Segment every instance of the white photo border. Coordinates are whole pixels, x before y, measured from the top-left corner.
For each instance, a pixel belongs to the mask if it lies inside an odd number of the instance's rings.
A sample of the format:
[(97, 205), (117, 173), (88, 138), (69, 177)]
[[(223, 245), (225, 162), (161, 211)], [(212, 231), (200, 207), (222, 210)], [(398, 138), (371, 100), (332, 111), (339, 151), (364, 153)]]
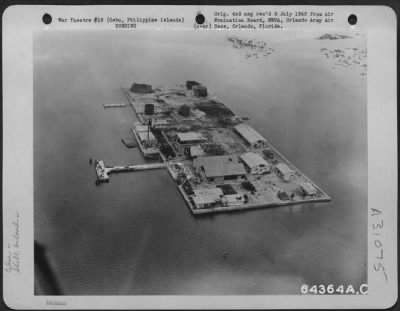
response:
[[(282, 295), (222, 296), (34, 296), (33, 223), (33, 49), (33, 32), (38, 31), (92, 29), (90, 30), (136, 31), (131, 29), (115, 30), (113, 24), (56, 23), (57, 16), (127, 16), (133, 8), (136, 15), (156, 16), (162, 14), (168, 16), (172, 11), (175, 15), (187, 17), (183, 24), (143, 24), (140, 29), (154, 29), (164, 31), (193, 29), (195, 15), (200, 11), (206, 16), (217, 10), (230, 11), (234, 7), (226, 6), (29, 6), (18, 5), (7, 8), (3, 15), (3, 203), (3, 283), (5, 304), (14, 309), (184, 309), (244, 309), (297, 308), (301, 309), (322, 308), (389, 308), (397, 301), (398, 286), (397, 273), (397, 80), (396, 37), (397, 22), (395, 12), (388, 6), (318, 6), (335, 12), (337, 19), (331, 24), (334, 29), (348, 29), (347, 16), (355, 13), (359, 18), (357, 28), (368, 33), (368, 72), (367, 81), (368, 97), (368, 291), (368, 295)], [(18, 212), (20, 225), (20, 273), (7, 273), (4, 266), (7, 259), (8, 247), (14, 228), (12, 224)], [(312, 10), (313, 6), (267, 6), (268, 9)], [(287, 25), (287, 29), (324, 30), (320, 25), (294, 25)], [(53, 23), (48, 26), (43, 24), (42, 17), (45, 12), (53, 15)], [(235, 7), (235, 9), (258, 10), (263, 6)], [(58, 300), (61, 304), (56, 306), (45, 304), (49, 300)], [(387, 279), (383, 275), (383, 264)]]

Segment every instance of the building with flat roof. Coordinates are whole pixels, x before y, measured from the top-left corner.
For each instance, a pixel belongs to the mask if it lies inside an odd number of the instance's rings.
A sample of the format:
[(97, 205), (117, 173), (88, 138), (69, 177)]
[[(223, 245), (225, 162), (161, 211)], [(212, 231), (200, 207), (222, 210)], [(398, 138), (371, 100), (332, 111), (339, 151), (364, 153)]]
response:
[(278, 174), (279, 175), (286, 181), (288, 181), (294, 176), (295, 172), (284, 163), (280, 163), (275, 166), (275, 167)]
[(251, 174), (261, 174), (268, 173), (271, 171), (271, 167), (267, 161), (262, 157), (258, 154), (253, 152), (249, 152), (242, 154), (240, 157), (245, 164)]
[(170, 123), (167, 119), (152, 119), (151, 124), (152, 128), (159, 129), (164, 129), (169, 127)]
[(208, 94), (207, 89), (205, 86), (201, 85), (194, 85), (192, 88), (192, 89), (194, 96), (199, 97), (207, 97)]
[(140, 133), (141, 132), (145, 132), (147, 133), (149, 129), (149, 126), (147, 125), (137, 125), (136, 123), (135, 128), (136, 132)]
[(190, 80), (187, 81), (186, 82), (186, 87), (189, 91), (190, 90), (194, 87), (192, 86), (197, 86), (202, 84), (196, 81)]
[(193, 194), (194, 193), (191, 197), (197, 209), (198, 208), (207, 208), (215, 206), (216, 204), (220, 202), (222, 197), (223, 197), (223, 193), (221, 189), (214, 187), (216, 188), (204, 188), (193, 190)]
[(197, 171), (200, 175), (204, 175), (208, 180), (221, 182), (224, 180), (226, 180), (245, 177), (246, 173), (245, 168), (243, 164), (239, 162), (237, 156), (233, 155), (228, 155), (224, 156), (218, 156), (202, 157), (198, 157), (193, 160), (193, 164)]
[(309, 196), (313, 197), (314, 196), (317, 194), (317, 189), (309, 182), (303, 182), (298, 186), (300, 186), (300, 190), (301, 190), (304, 196)]
[(221, 204), (224, 206), (236, 206), (243, 205), (245, 202), (244, 196), (239, 194), (231, 194), (229, 195), (224, 195), (222, 199), (221, 200)]
[(243, 123), (236, 125), (234, 128), (237, 133), (243, 138), (250, 147), (255, 148), (261, 148), (266, 147), (267, 143), (265, 138), (254, 129), (254, 128), (247, 124)]
[(190, 153), (191, 157), (196, 158), (194, 157), (204, 156), (206, 154), (202, 147), (199, 145), (194, 145), (196, 146), (191, 146), (190, 149)]
[(207, 140), (201, 133), (193, 132), (187, 132), (185, 133), (177, 133), (178, 142), (182, 144), (192, 144), (204, 142)]
[(152, 132), (148, 131), (150, 132), (144, 131), (142, 131), (137, 133), (141, 141), (145, 141), (149, 143), (155, 143), (157, 142), (156, 139), (152, 133)]

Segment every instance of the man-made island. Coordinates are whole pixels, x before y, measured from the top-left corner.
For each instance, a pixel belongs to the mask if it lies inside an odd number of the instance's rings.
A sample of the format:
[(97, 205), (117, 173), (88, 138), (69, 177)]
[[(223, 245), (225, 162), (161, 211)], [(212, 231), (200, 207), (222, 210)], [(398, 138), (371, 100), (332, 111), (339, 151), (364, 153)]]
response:
[(135, 123), (132, 132), (143, 155), (150, 159), (160, 159), (164, 165), (150, 164), (130, 166), (106, 167), (103, 160), (96, 161), (96, 171), (99, 182), (108, 181), (110, 173), (161, 168), (167, 168), (192, 213), (200, 214), (304, 203), (330, 201), (330, 197), (283, 156), (255, 129), (246, 123), (223, 103), (209, 97), (207, 87), (196, 81), (187, 81), (186, 84), (172, 88), (157, 87), (147, 84), (135, 83), (129, 88), (121, 88), (140, 121)]

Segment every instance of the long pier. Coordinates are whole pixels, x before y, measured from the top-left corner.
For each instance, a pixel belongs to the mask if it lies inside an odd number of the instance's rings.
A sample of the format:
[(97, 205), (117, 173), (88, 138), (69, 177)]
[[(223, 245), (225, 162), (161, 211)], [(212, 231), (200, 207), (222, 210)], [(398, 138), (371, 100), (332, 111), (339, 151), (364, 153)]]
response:
[(161, 163), (143, 164), (123, 166), (117, 166), (107, 167), (104, 162), (103, 160), (100, 160), (95, 162), (95, 166), (97, 177), (100, 182), (108, 182), (110, 177), (108, 176), (113, 173), (127, 172), (142, 171), (147, 170), (162, 169), (167, 168), (167, 163)]
[(129, 105), (127, 104), (105, 104), (102, 106), (106, 109), (107, 108), (119, 108), (126, 107)]

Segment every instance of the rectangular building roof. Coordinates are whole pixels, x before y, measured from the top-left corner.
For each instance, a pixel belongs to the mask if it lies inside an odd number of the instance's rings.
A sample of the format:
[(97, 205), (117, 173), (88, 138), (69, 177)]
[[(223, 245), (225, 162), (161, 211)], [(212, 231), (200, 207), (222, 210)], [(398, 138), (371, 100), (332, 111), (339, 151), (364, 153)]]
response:
[(234, 202), (243, 201), (243, 196), (239, 194), (233, 194), (229, 195), (225, 195), (224, 197), (227, 201), (227, 202), (231, 203)]
[(184, 142), (187, 141), (205, 141), (206, 139), (201, 133), (193, 132), (189, 132), (185, 133), (177, 133), (177, 135), (180, 141)]
[(169, 121), (166, 119), (152, 119), (152, 123), (153, 125), (156, 124), (169, 124)]
[(268, 162), (262, 157), (258, 154), (253, 152), (249, 152), (242, 154), (240, 157), (247, 166), (251, 168), (259, 166), (269, 166)]
[(276, 165), (276, 167), (283, 175), (290, 174), (294, 173), (292, 169), (291, 169), (284, 163), (280, 163)]
[(205, 153), (201, 146), (199, 145), (194, 145), (196, 146), (191, 146), (190, 149), (190, 155), (193, 157), (204, 156), (205, 154)]
[(141, 141), (146, 141), (150, 140), (151, 141), (155, 140), (155, 138), (153, 134), (151, 133), (153, 132), (149, 132), (149, 134), (148, 134), (147, 130), (146, 132), (138, 132), (138, 134), (140, 138)]
[(244, 138), (245, 138), (247, 142), (251, 144), (254, 143), (261, 141), (266, 141), (266, 139), (254, 129), (254, 128), (247, 124), (243, 123), (239, 124), (234, 127), (237, 132)]
[(301, 188), (308, 194), (313, 195), (311, 194), (316, 194), (317, 192), (316, 188), (310, 183), (308, 182), (302, 182), (300, 185)]
[(218, 188), (201, 188), (203, 189), (199, 189), (193, 190), (194, 194), (192, 197), (193, 200), (196, 205), (207, 204), (215, 203), (220, 201), (223, 194), (222, 190)]
[(210, 178), (213, 177), (236, 176), (241, 175), (245, 175), (246, 171), (242, 163), (239, 163), (237, 156), (233, 155), (226, 156), (222, 156), (200, 157), (194, 159), (193, 164), (196, 168), (202, 167), (206, 176)]
[(147, 132), (148, 130), (148, 126), (146, 125), (135, 125), (135, 128), (136, 132)]
[(219, 188), (218, 187), (214, 187), (212, 188), (201, 188), (195, 189), (193, 190), (194, 194), (199, 196), (201, 195), (205, 195), (214, 196), (218, 198), (219, 198), (223, 195), (223, 191)]

